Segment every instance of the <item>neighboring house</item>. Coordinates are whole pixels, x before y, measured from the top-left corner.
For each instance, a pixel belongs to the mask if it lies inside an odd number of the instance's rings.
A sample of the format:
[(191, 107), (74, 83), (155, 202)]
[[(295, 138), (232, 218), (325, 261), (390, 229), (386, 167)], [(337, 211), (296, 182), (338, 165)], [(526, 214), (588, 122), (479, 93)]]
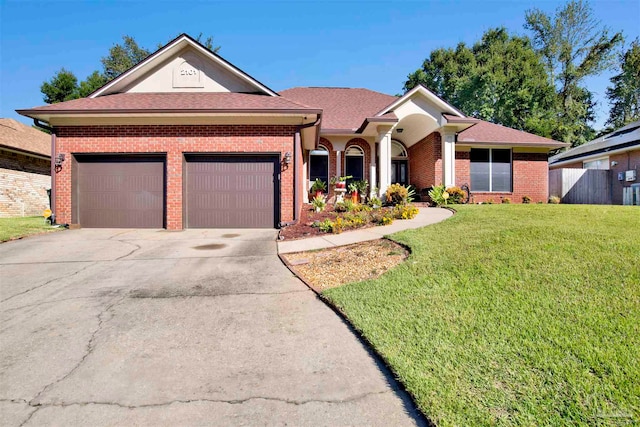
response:
[(469, 118), (421, 86), (398, 98), (364, 89), (328, 88), (294, 88), (277, 93), (186, 35), (181, 35), (134, 67), (86, 98), (24, 110), (18, 113), (49, 123), (55, 130), (56, 156), (66, 155), (55, 177), (57, 221), (92, 227), (152, 227), (174, 229), (201, 227), (274, 227), (297, 221), (312, 179), (327, 180), (336, 175), (350, 175), (366, 179), (382, 193), (392, 183), (414, 184), (421, 188), (442, 183), (448, 186), (469, 183), (475, 201), (508, 197), (517, 203), (525, 194), (535, 200), (547, 200), (547, 157), (550, 150), (566, 144)]
[(604, 191), (610, 192), (608, 200), (614, 204), (623, 204), (624, 189), (633, 186), (638, 186), (640, 171), (640, 121), (635, 121), (621, 128), (587, 143), (554, 156), (549, 159), (549, 170), (567, 169), (608, 170), (609, 174), (603, 174), (607, 179)]
[(51, 187), (50, 170), (51, 136), (43, 132), (12, 119), (1, 118), (0, 123), (0, 218), (41, 215), (49, 206), (49, 200), (47, 192)]

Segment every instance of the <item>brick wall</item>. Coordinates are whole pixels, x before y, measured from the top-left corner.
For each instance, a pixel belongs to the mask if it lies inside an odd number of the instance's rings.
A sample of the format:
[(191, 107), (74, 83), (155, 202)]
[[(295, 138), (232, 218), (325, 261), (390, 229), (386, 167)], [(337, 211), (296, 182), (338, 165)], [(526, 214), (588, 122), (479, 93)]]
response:
[(49, 200), (46, 190), (51, 187), (50, 170), (50, 161), (16, 153), (0, 150), (0, 217), (38, 216), (42, 214), (45, 209), (49, 207)]
[[(276, 153), (281, 156), (288, 151), (293, 153), (293, 147), (295, 127), (276, 125), (144, 125), (138, 126), (123, 125), (119, 126), (65, 126), (56, 128), (58, 153), (166, 153), (166, 168), (167, 228), (171, 230), (182, 230), (183, 218), (182, 198), (183, 164), (183, 153)], [(71, 223), (71, 205), (72, 199), (71, 176), (71, 158), (56, 176), (57, 195), (56, 206), (57, 222), (62, 223)], [(293, 219), (293, 180), (294, 168), (292, 166), (282, 171), (280, 184), (281, 212), (281, 221), (289, 221)]]
[[(637, 150), (613, 155), (609, 158), (610, 165), (614, 161), (618, 163), (616, 166), (611, 166), (612, 180), (612, 203), (621, 205), (623, 202), (623, 187), (629, 187), (633, 184), (640, 183), (640, 149)], [(627, 171), (628, 170), (636, 170), (636, 175), (638, 178), (634, 182), (618, 181), (618, 173)]]
[[(541, 201), (546, 203), (548, 196), (548, 157), (546, 153), (525, 153), (513, 152), (512, 157), (513, 161), (512, 168), (512, 192), (472, 192), (471, 197), (471, 203), (486, 202), (490, 200), (496, 203), (500, 203), (503, 198), (509, 198), (512, 203), (521, 203), (524, 196), (530, 197), (532, 204)], [(461, 158), (458, 161), (458, 153), (456, 153), (456, 168), (458, 168), (458, 164), (466, 162), (469, 164), (469, 160)], [(456, 169), (456, 182), (463, 183), (462, 178)], [(471, 184), (470, 177), (466, 182)]]
[(439, 185), (442, 181), (442, 164), (441, 137), (438, 132), (433, 132), (408, 149), (409, 163), (409, 171), (410, 173), (409, 182), (420, 190), (435, 185)]

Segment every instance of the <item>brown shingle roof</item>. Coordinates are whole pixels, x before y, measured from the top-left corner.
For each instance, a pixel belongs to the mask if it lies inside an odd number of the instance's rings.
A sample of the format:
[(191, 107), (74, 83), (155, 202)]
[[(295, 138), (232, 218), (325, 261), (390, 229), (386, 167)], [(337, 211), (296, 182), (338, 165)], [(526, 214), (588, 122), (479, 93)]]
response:
[(4, 146), (9, 148), (27, 152), (34, 153), (50, 157), (51, 149), (51, 136), (41, 131), (12, 119), (4, 118), (0, 118), (0, 146)]
[(279, 97), (239, 93), (123, 93), (90, 98), (84, 98), (23, 110), (18, 110), (19, 113), (27, 115), (37, 113), (68, 113), (91, 112), (99, 113), (106, 112), (183, 112), (206, 111), (231, 111), (235, 110), (252, 111), (273, 110), (292, 111), (311, 110), (310, 108), (295, 102)]
[(365, 118), (374, 116), (380, 111), (398, 99), (397, 97), (361, 88), (308, 87), (298, 87), (278, 92), (281, 96), (292, 101), (317, 108), (321, 108), (324, 112), (322, 122), (322, 129), (349, 129), (354, 130), (360, 127)]
[(535, 145), (557, 147), (561, 147), (569, 145), (554, 140), (526, 132), (479, 120), (477, 123), (459, 133), (457, 143), (491, 143), (502, 144), (525, 145)]

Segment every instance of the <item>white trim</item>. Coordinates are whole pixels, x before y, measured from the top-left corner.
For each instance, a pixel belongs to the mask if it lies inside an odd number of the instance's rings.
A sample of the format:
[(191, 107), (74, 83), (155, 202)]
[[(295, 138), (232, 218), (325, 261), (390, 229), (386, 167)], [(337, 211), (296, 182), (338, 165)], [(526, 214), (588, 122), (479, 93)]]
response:
[(166, 45), (136, 65), (120, 75), (104, 86), (88, 96), (88, 98), (95, 98), (102, 95), (115, 85), (126, 78), (136, 73), (150, 64), (157, 61), (162, 61), (165, 55), (179, 45), (185, 43), (194, 48), (219, 65), (232, 73), (241, 79), (252, 85), (271, 96), (279, 96), (279, 95), (260, 83), (252, 77), (238, 69), (232, 66), (217, 55), (202, 47), (198, 44), (193, 42), (187, 35), (182, 35), (171, 43)]
[(426, 88), (420, 85), (418, 85), (388, 106), (376, 114), (374, 116), (381, 116), (393, 110), (398, 106), (403, 103), (410, 98), (417, 92), (419, 92), (437, 105), (444, 109), (452, 112), (452, 114), (456, 115), (463, 118), (466, 116), (456, 108), (451, 105)]

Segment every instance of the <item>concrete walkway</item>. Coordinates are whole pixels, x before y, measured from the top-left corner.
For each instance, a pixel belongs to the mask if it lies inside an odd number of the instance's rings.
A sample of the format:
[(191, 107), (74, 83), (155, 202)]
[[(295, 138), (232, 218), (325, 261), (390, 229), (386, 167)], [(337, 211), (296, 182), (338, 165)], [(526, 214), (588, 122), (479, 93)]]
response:
[(341, 234), (328, 234), (321, 236), (297, 240), (283, 241), (278, 241), (278, 252), (282, 254), (329, 248), (337, 246), (341, 246), (366, 241), (376, 240), (391, 234), (409, 229), (414, 229), (440, 222), (452, 216), (453, 212), (447, 209), (421, 207), (418, 214), (414, 219), (408, 220), (396, 220), (393, 224), (386, 226), (373, 227), (364, 229), (345, 232)]

